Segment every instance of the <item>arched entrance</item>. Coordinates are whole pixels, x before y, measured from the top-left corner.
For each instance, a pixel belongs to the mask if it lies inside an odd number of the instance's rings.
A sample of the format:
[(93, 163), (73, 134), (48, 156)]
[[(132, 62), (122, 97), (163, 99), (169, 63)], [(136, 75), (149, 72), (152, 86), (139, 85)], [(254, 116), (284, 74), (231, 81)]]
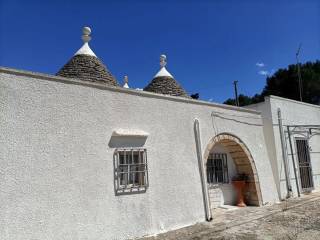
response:
[(248, 181), (247, 186), (245, 192), (246, 204), (254, 206), (259, 206), (262, 204), (262, 200), (260, 187), (259, 180), (256, 168), (254, 161), (250, 152), (244, 143), (240, 139), (233, 135), (228, 133), (221, 133), (211, 139), (205, 150), (204, 155), (205, 166), (206, 165), (210, 154), (215, 145), (219, 144), (223, 146), (228, 152), (232, 158), (236, 169), (237, 173), (241, 174), (243, 173), (248, 176)]

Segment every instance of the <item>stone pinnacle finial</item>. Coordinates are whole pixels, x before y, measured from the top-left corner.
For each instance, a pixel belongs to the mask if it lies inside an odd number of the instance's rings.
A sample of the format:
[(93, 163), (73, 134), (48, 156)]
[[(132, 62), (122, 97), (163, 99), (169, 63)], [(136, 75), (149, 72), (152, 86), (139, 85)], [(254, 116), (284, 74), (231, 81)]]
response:
[(161, 67), (165, 67), (167, 63), (166, 56), (167, 55), (162, 54), (160, 57), (160, 65)]
[(83, 32), (82, 37), (82, 39), (84, 43), (88, 43), (91, 39), (90, 33), (91, 35), (91, 29), (88, 27), (83, 27), (82, 34)]
[(126, 76), (128, 75), (124, 76), (124, 83), (123, 87), (125, 88), (129, 88), (128, 81), (128, 76)]
[(88, 42), (91, 40), (91, 35), (90, 37), (91, 31), (92, 30), (88, 27), (84, 27), (82, 30), (82, 34), (83, 46), (73, 55), (88, 55), (96, 57), (95, 53), (93, 52), (89, 46)]

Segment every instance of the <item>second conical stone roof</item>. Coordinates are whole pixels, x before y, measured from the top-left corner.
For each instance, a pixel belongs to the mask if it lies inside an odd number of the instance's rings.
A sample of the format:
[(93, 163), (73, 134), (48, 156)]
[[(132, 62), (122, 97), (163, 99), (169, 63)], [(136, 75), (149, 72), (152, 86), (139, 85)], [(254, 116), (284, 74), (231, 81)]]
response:
[(168, 95), (184, 97), (189, 97), (185, 90), (182, 87), (173, 77), (167, 70), (165, 67), (166, 63), (166, 57), (165, 55), (161, 55), (160, 60), (161, 69), (160, 70), (154, 77), (152, 81), (144, 88), (144, 91), (146, 91), (163, 94)]

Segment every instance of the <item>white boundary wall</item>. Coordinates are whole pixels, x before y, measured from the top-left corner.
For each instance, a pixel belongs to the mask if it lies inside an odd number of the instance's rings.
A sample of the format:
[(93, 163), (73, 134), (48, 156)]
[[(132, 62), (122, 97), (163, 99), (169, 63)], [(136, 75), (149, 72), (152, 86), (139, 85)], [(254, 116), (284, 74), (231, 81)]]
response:
[[(97, 84), (41, 74), (37, 74), (4, 68), (0, 68), (0, 233), (1, 239), (125, 239), (158, 233), (205, 221), (205, 216), (194, 134), (194, 120), (199, 118), (202, 147), (202, 152), (215, 135), (223, 132), (232, 133), (243, 141), (250, 151), (255, 161), (261, 188), (263, 203), (273, 203), (278, 199), (265, 144), (262, 122), (259, 112), (218, 104), (166, 96), (121, 88), (103, 87)], [(116, 196), (114, 192), (114, 178), (113, 155), (116, 145), (129, 144), (147, 147), (149, 171), (149, 186), (146, 193)], [(112, 132), (117, 129), (137, 129), (150, 133), (145, 142), (140, 142), (130, 139), (126, 142), (111, 142)], [(217, 112), (219, 117), (211, 117), (212, 111)]]
[[(265, 97), (265, 102), (260, 103), (247, 106), (248, 108), (257, 110), (262, 112), (265, 129), (264, 129), (266, 140), (269, 157), (271, 162), (275, 181), (277, 186), (277, 189), (281, 198), (285, 198), (287, 194), (281, 144), (278, 121), (278, 108), (280, 109), (283, 121), (283, 125), (320, 125), (320, 106), (305, 103), (275, 96)], [(311, 149), (310, 154), (313, 173), (313, 179), (315, 187), (315, 190), (320, 190), (320, 136), (318, 135), (311, 138), (309, 142)], [(290, 178), (294, 196), (296, 196), (297, 192), (293, 166), (290, 154), (290, 148), (288, 139), (286, 139), (286, 151), (288, 155), (289, 169)], [(301, 135), (297, 135), (292, 136), (292, 143), (295, 162), (297, 169), (297, 173), (300, 192), (301, 190), (301, 186), (298, 166), (298, 160), (296, 154), (296, 147), (294, 137), (301, 137)]]

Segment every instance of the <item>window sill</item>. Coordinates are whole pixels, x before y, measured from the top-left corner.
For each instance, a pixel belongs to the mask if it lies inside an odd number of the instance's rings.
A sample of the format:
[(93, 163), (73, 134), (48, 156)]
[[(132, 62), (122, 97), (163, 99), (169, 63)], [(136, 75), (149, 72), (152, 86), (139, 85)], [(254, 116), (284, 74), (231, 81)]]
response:
[(127, 188), (120, 188), (116, 190), (116, 195), (125, 195), (132, 194), (145, 193), (147, 189), (147, 186), (136, 186), (128, 187), (127, 185)]
[(215, 184), (209, 183), (208, 186), (209, 189), (214, 189), (224, 186), (232, 185), (229, 183), (219, 183)]

